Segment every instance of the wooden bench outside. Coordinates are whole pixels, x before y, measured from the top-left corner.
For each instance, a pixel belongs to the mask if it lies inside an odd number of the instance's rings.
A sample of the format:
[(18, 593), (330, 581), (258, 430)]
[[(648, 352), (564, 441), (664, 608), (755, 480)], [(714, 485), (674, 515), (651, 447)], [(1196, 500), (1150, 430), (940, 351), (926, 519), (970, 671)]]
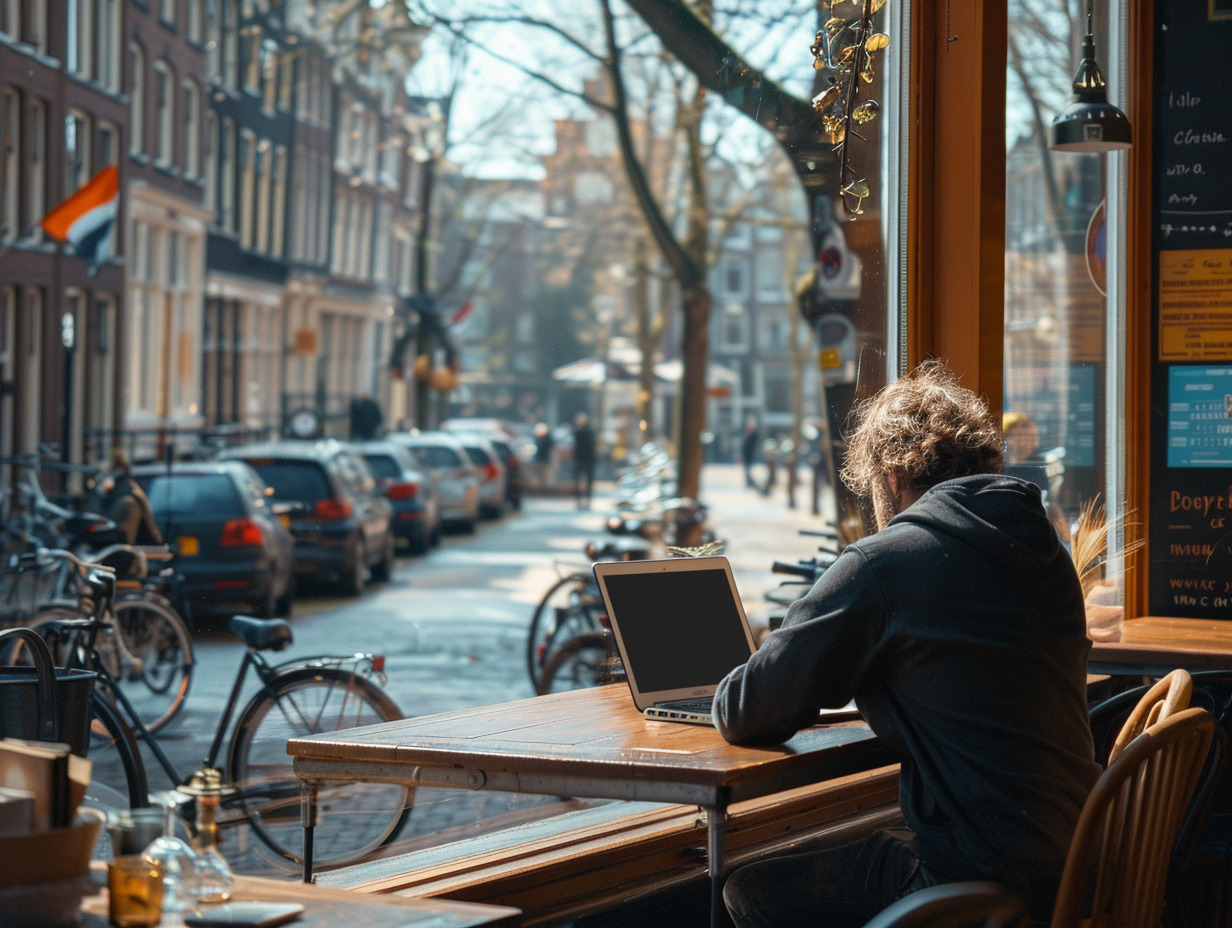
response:
[[(707, 880), (705, 811), (692, 806), (623, 802), (611, 803), (471, 839), (317, 875), (319, 885), (364, 891), (512, 906), (523, 910), (522, 925), (536, 925), (603, 912), (693, 883), (703, 887)], [(894, 765), (731, 805), (725, 833), (725, 862), (729, 869), (764, 856), (783, 853), (803, 844), (839, 843), (859, 836), (898, 818), (898, 766)]]

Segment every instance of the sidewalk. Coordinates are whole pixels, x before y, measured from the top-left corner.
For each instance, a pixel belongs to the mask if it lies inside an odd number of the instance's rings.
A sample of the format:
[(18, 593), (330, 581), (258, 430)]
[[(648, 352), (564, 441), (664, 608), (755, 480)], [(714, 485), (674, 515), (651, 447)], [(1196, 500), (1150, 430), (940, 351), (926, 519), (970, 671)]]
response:
[(833, 494), (828, 486), (822, 486), (819, 516), (811, 513), (811, 471), (801, 468), (795, 508), (788, 508), (785, 475), (780, 473), (778, 485), (769, 496), (745, 486), (742, 466), (734, 464), (707, 464), (702, 473), (702, 498), (710, 507), (712, 525), (718, 537), (727, 541), (725, 553), (731, 562), (752, 625), (764, 624), (764, 594), (790, 577), (770, 571), (774, 559), (790, 563), (814, 556), (823, 540), (799, 534), (800, 530), (824, 530), (832, 524)]

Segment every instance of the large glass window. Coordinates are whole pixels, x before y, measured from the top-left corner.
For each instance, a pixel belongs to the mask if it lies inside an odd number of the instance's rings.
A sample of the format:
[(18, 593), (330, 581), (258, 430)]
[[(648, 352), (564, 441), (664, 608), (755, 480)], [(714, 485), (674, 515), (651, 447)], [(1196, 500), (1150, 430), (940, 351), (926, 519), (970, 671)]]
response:
[[(1113, 442), (1106, 409), (1118, 392), (1110, 380), (1117, 370), (1107, 364), (1108, 320), (1117, 318), (1117, 306), (1108, 298), (1107, 251), (1116, 231), (1109, 225), (1109, 171), (1124, 154), (1074, 154), (1049, 150), (1048, 133), (1052, 118), (1068, 102), (1079, 50), (1076, 41), (1086, 30), (1086, 4), (1073, 1), (1051, 7), (1019, 2), (1009, 3), (1009, 66), (1007, 78), (1006, 231), (1003, 425), (1007, 444), (1006, 469), (1039, 483), (1058, 533), (1069, 544), (1092, 523), (1082, 513), (1104, 505), (1117, 525), (1123, 524), (1123, 500), (1109, 493), (1108, 470), (1125, 452)], [(1106, 65), (1111, 59), (1104, 40), (1114, 33), (1111, 22), (1100, 17), (1093, 32), (1102, 40), (1096, 57)], [(1096, 571), (1085, 578), (1090, 585), (1103, 578)]]

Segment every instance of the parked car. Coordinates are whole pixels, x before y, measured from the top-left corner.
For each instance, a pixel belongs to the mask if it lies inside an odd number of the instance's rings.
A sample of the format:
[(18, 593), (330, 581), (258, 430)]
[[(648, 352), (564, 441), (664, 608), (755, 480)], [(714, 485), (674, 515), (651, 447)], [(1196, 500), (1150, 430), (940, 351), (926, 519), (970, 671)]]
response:
[(441, 517), (446, 527), (469, 533), (474, 532), (479, 516), (479, 473), (453, 435), (442, 432), (407, 432), (390, 433), (386, 438), (409, 449), (421, 468), (434, 474), (437, 479)]
[(518, 427), (496, 418), (453, 418), (441, 422), (440, 429), (459, 436), (478, 435), (488, 440), (497, 450), (499, 460), (505, 470), (505, 502), (514, 509), (520, 509), (525, 487), (525, 475), (521, 464), (530, 457), (522, 449), (529, 445), (533, 455), (533, 435), (526, 432), (519, 436)]
[(290, 530), (295, 543), (295, 566), (298, 574), (330, 574), (347, 594), (361, 595), (369, 576), (378, 581), (390, 578), (395, 561), (392, 507), (377, 486), (377, 480), (361, 456), (337, 441), (314, 441), (284, 441), (241, 446), (225, 450), (219, 457), (242, 460), (251, 465), (272, 489), (274, 501), (295, 505), (290, 514)]
[(524, 456), (516, 449), (514, 440), (489, 434), (488, 439), (498, 453), (506, 471), (506, 500), (509, 506), (516, 510), (521, 509), (525, 488), (525, 472), (523, 466)]
[(455, 432), (455, 437), (473, 464), (480, 470), (480, 517), (488, 519), (497, 519), (502, 515), (506, 504), (506, 469), (496, 448), (486, 436), (472, 432)]
[(421, 554), (440, 541), (442, 530), (439, 502), (438, 480), (431, 472), (420, 468), (411, 451), (404, 446), (390, 440), (363, 441), (353, 445), (370, 467), (393, 509), (395, 536), (404, 542), (411, 553)]
[(251, 467), (238, 460), (137, 466), (132, 472), (148, 497), (154, 517), (167, 543), (177, 552), (175, 568), (181, 578), (179, 589), (192, 614), (216, 614), (254, 613), (264, 618), (290, 614), (295, 590), (292, 538), (283, 521), (290, 521), (285, 513), (279, 513), (268, 487)]

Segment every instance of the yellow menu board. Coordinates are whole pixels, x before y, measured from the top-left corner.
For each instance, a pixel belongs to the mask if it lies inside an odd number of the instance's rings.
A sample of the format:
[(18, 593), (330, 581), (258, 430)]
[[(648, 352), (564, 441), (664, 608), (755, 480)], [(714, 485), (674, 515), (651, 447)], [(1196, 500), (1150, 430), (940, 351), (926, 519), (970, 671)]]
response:
[(1232, 361), (1232, 248), (1160, 251), (1159, 340), (1159, 361)]

